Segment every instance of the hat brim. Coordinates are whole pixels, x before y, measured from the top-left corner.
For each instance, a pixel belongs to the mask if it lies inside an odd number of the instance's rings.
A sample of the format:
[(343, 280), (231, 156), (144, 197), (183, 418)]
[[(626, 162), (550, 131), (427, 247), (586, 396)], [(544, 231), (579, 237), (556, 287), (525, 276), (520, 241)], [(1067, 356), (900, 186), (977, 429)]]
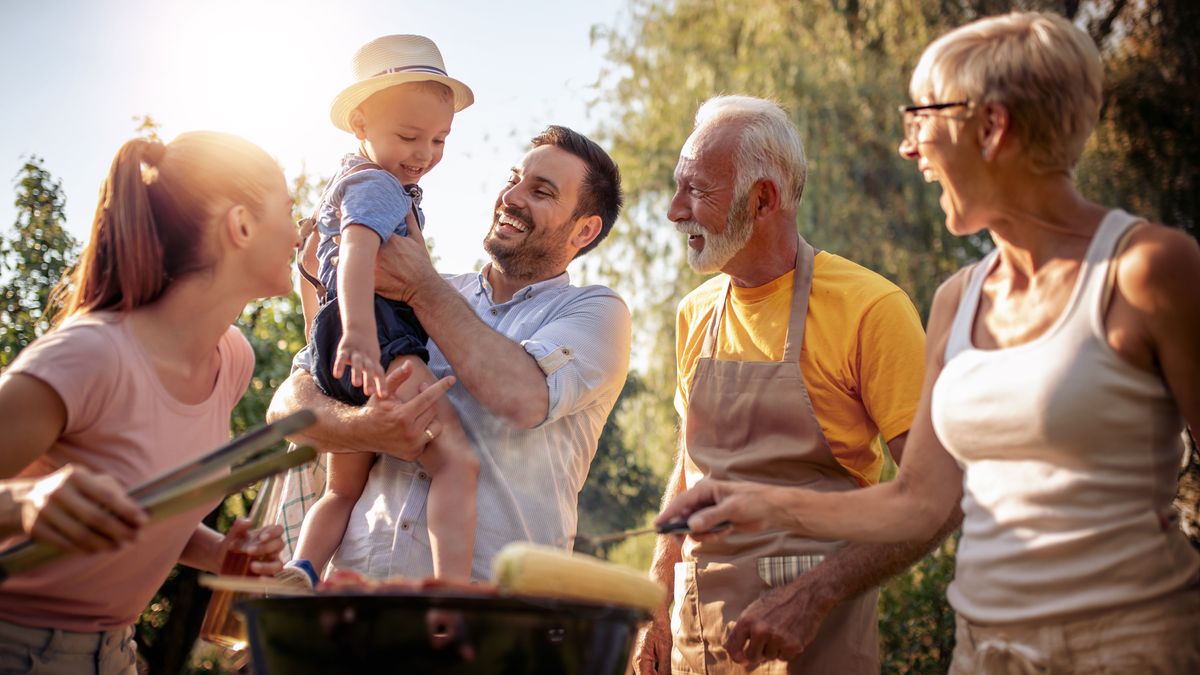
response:
[(453, 78), (428, 73), (412, 72), (398, 72), (378, 76), (354, 84), (346, 88), (335, 97), (331, 107), (330, 116), (333, 123), (339, 129), (352, 133), (349, 120), (351, 112), (372, 95), (387, 88), (411, 82), (429, 81), (438, 82), (450, 88), (453, 94), (455, 113), (459, 112), (472, 104), (474, 100), (473, 93), (467, 85)]

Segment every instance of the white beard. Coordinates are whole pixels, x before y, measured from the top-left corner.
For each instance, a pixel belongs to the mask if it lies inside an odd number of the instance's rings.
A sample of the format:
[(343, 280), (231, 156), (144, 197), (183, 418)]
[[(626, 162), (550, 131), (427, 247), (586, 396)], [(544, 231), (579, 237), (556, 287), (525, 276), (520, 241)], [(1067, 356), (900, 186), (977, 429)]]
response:
[(688, 234), (702, 235), (704, 239), (704, 247), (699, 250), (689, 247), (687, 251), (688, 263), (698, 274), (712, 274), (720, 271), (746, 245), (753, 231), (753, 220), (748, 211), (748, 195), (737, 195), (729, 210), (725, 230), (719, 234), (712, 234), (694, 221), (678, 224), (677, 229)]

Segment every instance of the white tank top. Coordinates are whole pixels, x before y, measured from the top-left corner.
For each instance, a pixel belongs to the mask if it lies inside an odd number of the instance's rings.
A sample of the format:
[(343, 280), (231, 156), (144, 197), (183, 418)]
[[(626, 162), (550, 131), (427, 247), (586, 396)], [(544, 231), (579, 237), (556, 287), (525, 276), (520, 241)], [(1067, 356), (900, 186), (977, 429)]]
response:
[(951, 328), (942, 371), (932, 393), (932, 420), (938, 437), (964, 470), (963, 531), (958, 553), (956, 578), (947, 593), (953, 608), (969, 620), (984, 624), (1025, 622), (1114, 607), (1158, 597), (1186, 587), (1200, 575), (1200, 558), (1176, 525), (1162, 526), (1159, 514), (1169, 513), (1182, 455), (1182, 417), (1162, 378), (1130, 365), (1109, 346), (1102, 323), (1111, 261), (1119, 239), (1138, 219), (1116, 209), (1105, 217), (1091, 242), (1064, 313), (1050, 329), (1033, 341), (1009, 348), (982, 350), (973, 347), (971, 336), (983, 282), (998, 260), (995, 250), (972, 270)]

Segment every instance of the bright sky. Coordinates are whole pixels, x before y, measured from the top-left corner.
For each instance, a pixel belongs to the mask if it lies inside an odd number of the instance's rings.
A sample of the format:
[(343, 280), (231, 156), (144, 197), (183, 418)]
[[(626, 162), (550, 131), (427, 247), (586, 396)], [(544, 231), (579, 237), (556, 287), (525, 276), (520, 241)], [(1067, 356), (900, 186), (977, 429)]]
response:
[(416, 33), (430, 37), (439, 45), (449, 74), (473, 87), (476, 103), (456, 117), (442, 163), (423, 180), (428, 227), (442, 271), (465, 272), (485, 257), (480, 242), (490, 219), (494, 198), (532, 135), (551, 122), (590, 134), (601, 122), (592, 106), (603, 61), (602, 46), (592, 46), (589, 33), (595, 24), (610, 26), (625, 16), (623, 0), (493, 2), (489, 0), (344, 0), (321, 2), (314, 0), (0, 0), (0, 87), (5, 99), (0, 115), (0, 172), (8, 192), (0, 192), (0, 228), (7, 231), (15, 220), (13, 181), (26, 155), (36, 154), (62, 183), (67, 199), (67, 228), (81, 241), (88, 236), (98, 188), (119, 145), (135, 135), (135, 117), (149, 114), (161, 124), (164, 140), (194, 128), (230, 131), (255, 142), (279, 159), (290, 180), (302, 169), (327, 178), (336, 168), (339, 156), (355, 148), (353, 137), (332, 127), (328, 113), (333, 96), (351, 82), (350, 60), (357, 47), (381, 34)]

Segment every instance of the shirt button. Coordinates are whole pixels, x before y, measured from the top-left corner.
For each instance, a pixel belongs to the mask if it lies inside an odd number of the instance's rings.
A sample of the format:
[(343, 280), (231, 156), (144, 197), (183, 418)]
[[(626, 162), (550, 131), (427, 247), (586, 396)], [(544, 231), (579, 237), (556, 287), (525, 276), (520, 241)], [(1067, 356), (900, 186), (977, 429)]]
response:
[(428, 473), (427, 475), (424, 471), (418, 473), (417, 477), (421, 480), (426, 480), (428, 477)]
[(410, 529), (411, 523), (406, 521), (402, 522), (401, 526), (402, 530), (406, 530)]
[(568, 347), (563, 347), (561, 350), (563, 355), (568, 356), (572, 355), (572, 350)]
[(493, 307), (490, 311), (490, 314), (494, 316), (495, 316), (498, 314), (498, 310), (494, 308)]

